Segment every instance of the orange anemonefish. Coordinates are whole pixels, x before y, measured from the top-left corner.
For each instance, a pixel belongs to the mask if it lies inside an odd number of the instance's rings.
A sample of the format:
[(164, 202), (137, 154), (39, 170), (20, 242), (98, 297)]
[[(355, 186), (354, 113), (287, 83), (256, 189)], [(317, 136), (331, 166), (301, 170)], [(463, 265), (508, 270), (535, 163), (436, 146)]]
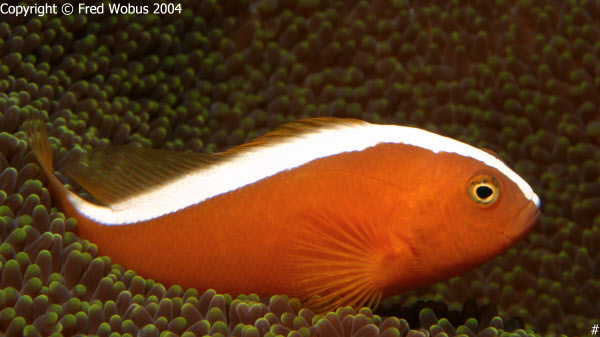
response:
[(359, 120), (330, 118), (311, 118), (290, 123), (249, 143), (212, 155), (117, 146), (96, 149), (66, 171), (103, 205), (88, 202), (68, 190), (53, 174), (52, 153), (46, 141), (46, 125), (40, 121), (28, 121), (26, 132), (48, 182), (54, 201), (67, 215), (76, 219), (78, 235), (96, 244), (100, 252), (123, 266), (164, 284), (215, 290), (232, 294), (253, 293), (263, 296), (283, 293), (306, 300), (307, 305), (324, 311), (339, 306), (376, 306), (382, 297), (428, 285), (463, 273), (499, 255), (528, 234), (539, 215), (539, 198), (528, 184), (494, 155), (455, 140), (412, 127), (370, 124)]

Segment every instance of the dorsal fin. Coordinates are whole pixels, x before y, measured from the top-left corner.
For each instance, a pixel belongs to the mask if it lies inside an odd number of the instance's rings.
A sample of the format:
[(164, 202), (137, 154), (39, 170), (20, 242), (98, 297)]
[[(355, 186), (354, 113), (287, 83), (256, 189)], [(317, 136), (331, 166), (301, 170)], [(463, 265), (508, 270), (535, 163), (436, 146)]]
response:
[(113, 204), (137, 194), (166, 183), (175, 178), (195, 170), (203, 168), (220, 161), (219, 157), (215, 155), (198, 153), (192, 153), (155, 149), (138, 148), (130, 146), (110, 146), (102, 148), (94, 149), (83, 156), (81, 160), (72, 164), (67, 168), (66, 173), (74, 179), (100, 202), (109, 205)]
[(270, 146), (283, 142), (291, 138), (300, 137), (326, 129), (338, 127), (350, 127), (364, 125), (369, 125), (369, 123), (360, 120), (348, 118), (326, 117), (316, 117), (297, 120), (283, 124), (272, 131), (256, 138), (249, 142), (230, 149), (221, 154), (225, 156), (248, 151), (255, 147)]
[(299, 120), (285, 124), (275, 130), (257, 138), (250, 142), (217, 154), (208, 154), (183, 152), (155, 149), (139, 148), (128, 146), (111, 146), (95, 149), (88, 153), (78, 162), (74, 163), (65, 171), (100, 202), (110, 206), (153, 188), (163, 185), (176, 178), (194, 171), (201, 170), (230, 159), (236, 155), (249, 152), (258, 147), (271, 146), (281, 143), (290, 138), (297, 137), (315, 132), (319, 129), (368, 123), (358, 120), (326, 117)]

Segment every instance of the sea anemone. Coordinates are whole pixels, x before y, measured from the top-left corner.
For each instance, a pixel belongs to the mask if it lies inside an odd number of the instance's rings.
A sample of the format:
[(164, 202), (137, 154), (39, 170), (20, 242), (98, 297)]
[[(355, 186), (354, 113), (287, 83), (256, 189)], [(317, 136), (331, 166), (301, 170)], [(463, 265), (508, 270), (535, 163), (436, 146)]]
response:
[[(159, 15), (4, 15), (0, 30), (0, 329), (8, 336), (54, 336), (82, 333), (154, 336), (231, 335), (258, 336), (274, 335), (391, 336), (498, 336), (509, 330), (515, 334), (574, 335), (587, 332), (600, 315), (600, 216), (600, 120), (598, 115), (600, 63), (600, 5), (593, 1), (476, 1), (470, 5), (457, 1), (306, 1), (280, 2), (265, 0), (228, 3), (182, 0), (180, 13)], [(267, 301), (252, 295), (235, 298), (209, 290), (166, 287), (111, 262), (110, 257), (98, 256), (96, 246), (75, 236), (76, 223), (56, 209), (19, 126), (34, 115), (47, 118), (59, 178), (79, 193), (83, 190), (60, 170), (90, 149), (109, 143), (211, 153), (241, 144), (285, 122), (300, 118), (325, 115), (358, 118), (373, 122), (414, 125), (495, 151), (532, 185), (542, 200), (542, 218), (531, 235), (504, 255), (463, 276), (386, 300), (377, 312), (344, 308), (323, 316), (312, 313), (296, 300), (277, 295)], [(419, 298), (445, 303), (446, 311), (423, 305)]]

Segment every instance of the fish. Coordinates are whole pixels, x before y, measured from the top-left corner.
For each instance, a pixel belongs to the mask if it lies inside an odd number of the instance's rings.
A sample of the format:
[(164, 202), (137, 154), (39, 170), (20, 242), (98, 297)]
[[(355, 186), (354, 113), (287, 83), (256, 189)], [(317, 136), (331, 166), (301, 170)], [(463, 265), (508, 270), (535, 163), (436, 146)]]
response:
[(524, 238), (533, 228), (540, 214), (540, 200), (528, 183), (512, 170), (492, 151), (479, 149), (459, 141), (414, 127), (372, 124), (361, 120), (329, 117), (317, 117), (290, 122), (249, 142), (216, 154), (192, 153), (124, 146), (110, 146), (93, 149), (64, 170), (96, 199), (90, 202), (72, 192), (55, 176), (45, 121), (29, 120), (24, 128), (56, 206), (77, 221), (76, 234), (96, 244), (99, 253), (145, 277), (165, 284), (238, 295), (254, 293), (262, 297), (283, 294), (299, 298), (307, 307), (324, 312), (341, 306), (376, 307), (382, 298), (419, 288), (462, 274), (498, 256)]

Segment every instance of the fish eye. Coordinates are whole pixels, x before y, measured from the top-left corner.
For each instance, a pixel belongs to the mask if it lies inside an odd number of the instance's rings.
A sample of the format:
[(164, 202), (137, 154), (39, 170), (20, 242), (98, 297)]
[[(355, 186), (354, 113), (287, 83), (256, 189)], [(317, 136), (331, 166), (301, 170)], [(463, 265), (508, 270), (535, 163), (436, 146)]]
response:
[(493, 176), (485, 174), (479, 174), (470, 179), (467, 187), (467, 191), (470, 198), (476, 203), (482, 205), (490, 205), (496, 202), (500, 194), (500, 185), (496, 179)]

